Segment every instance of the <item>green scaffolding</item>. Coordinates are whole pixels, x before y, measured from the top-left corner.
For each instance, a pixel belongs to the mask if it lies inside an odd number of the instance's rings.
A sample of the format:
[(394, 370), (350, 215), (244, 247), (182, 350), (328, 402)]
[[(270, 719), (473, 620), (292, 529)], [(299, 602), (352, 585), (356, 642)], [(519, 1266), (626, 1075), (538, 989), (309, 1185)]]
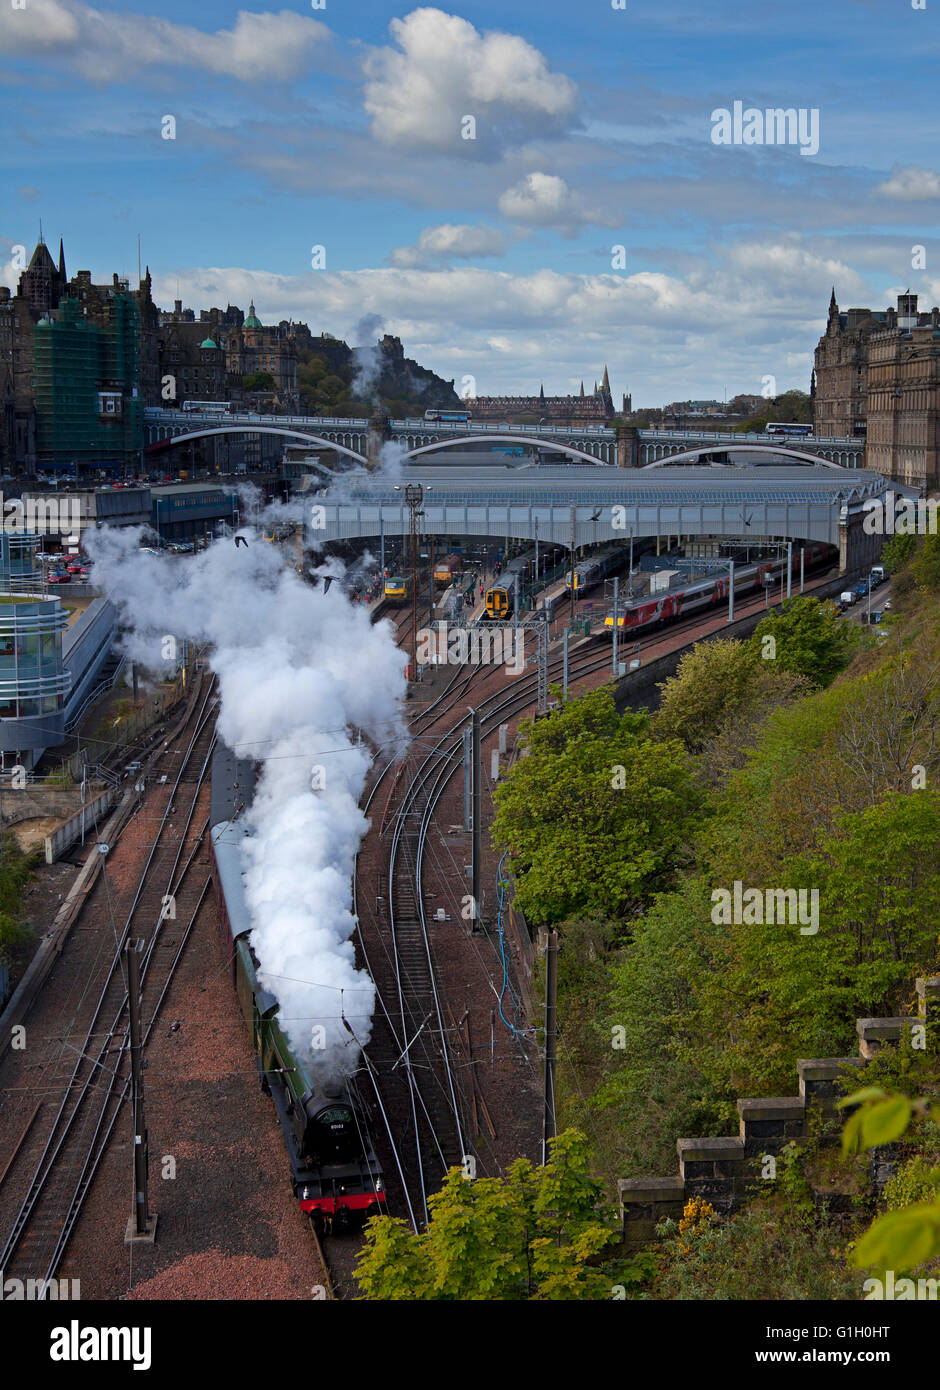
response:
[[(62, 299), (54, 321), (46, 318), (37, 323), (34, 335), (34, 387), (37, 418), (37, 452), (40, 466), (56, 468), (117, 466), (132, 471), (137, 467), (143, 445), (143, 404), (139, 387), (139, 344), (137, 304), (129, 293), (112, 291), (94, 318), (86, 317), (77, 299)], [(101, 393), (109, 393), (119, 408), (113, 415), (103, 412)]]

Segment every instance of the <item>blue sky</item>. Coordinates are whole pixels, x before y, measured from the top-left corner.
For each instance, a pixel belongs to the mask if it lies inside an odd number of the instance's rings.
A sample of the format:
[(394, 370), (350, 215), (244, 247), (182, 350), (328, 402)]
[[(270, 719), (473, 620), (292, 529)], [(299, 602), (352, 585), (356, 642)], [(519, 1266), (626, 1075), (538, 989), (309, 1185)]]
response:
[[(177, 297), (196, 309), (254, 298), (263, 320), (292, 316), (356, 342), (359, 321), (374, 315), (425, 365), (481, 392), (588, 389), (607, 361), (615, 395), (630, 389), (636, 405), (760, 389), (764, 376), (805, 389), (833, 283), (841, 305), (883, 307), (908, 286), (927, 308), (940, 299), (940, 159), (936, 94), (940, 0), (864, 0), (747, 4), (580, 0), (418, 8), (365, 2), (242, 8), (221, 0), (123, 0), (91, 6), (79, 0), (12, 0), (0, 8), (0, 105), (3, 127), (0, 280), (14, 285), (13, 248), (34, 245), (40, 216), (49, 242), (64, 236), (69, 270), (135, 275), (138, 231), (160, 304)], [(793, 145), (714, 145), (711, 112), (734, 104), (819, 110), (819, 153), (806, 157)], [(312, 246), (325, 247), (325, 269), (311, 269)], [(926, 269), (912, 269), (913, 246), (925, 247)], [(176, 139), (160, 138), (165, 115), (176, 121)], [(476, 121), (475, 139), (460, 136), (466, 115)]]

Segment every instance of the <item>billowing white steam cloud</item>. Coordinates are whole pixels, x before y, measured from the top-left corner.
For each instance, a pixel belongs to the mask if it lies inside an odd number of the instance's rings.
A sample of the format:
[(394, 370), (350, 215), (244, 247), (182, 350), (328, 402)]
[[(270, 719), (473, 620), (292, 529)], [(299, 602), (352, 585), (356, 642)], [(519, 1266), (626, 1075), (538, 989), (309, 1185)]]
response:
[(382, 318), (376, 314), (368, 314), (358, 321), (353, 334), (361, 345), (353, 348), (353, 358), (356, 365), (356, 372), (350, 388), (353, 396), (358, 399), (368, 400), (373, 397), (375, 385), (381, 372), (382, 364), (382, 357), (378, 342), (370, 344), (369, 339), (374, 339), (384, 326)]
[[(249, 819), (253, 834), (245, 840), (246, 893), (254, 924), (251, 937), (264, 985), (279, 999), (281, 1020), (293, 1045), (333, 1076), (352, 1069), (357, 1059), (339, 1015), (344, 1012), (362, 1043), (368, 1041), (375, 991), (366, 973), (356, 970), (352, 941), (351, 885), (355, 853), (368, 824), (358, 805), (371, 758), (368, 748), (358, 744), (354, 729), (376, 744), (405, 743), (401, 708), (406, 657), (396, 649), (389, 624), (371, 625), (365, 607), (351, 604), (337, 582), (328, 592), (303, 584), (274, 546), (261, 543), (259, 532), (247, 529), (247, 549), (228, 537), (184, 561), (139, 553), (139, 531), (107, 529), (88, 535), (88, 550), (97, 561), (96, 578), (123, 613), (128, 658), (152, 670), (160, 670), (166, 634), (208, 644), (221, 695), (218, 735), (241, 756), (255, 757), (263, 767)], [(326, 1047), (310, 1047), (317, 1025), (326, 1029)]]

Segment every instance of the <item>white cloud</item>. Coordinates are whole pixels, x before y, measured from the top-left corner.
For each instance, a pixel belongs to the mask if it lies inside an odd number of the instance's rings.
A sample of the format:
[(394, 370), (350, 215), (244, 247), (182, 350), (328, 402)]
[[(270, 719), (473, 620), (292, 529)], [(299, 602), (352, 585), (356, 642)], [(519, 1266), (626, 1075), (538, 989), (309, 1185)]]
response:
[(581, 226), (588, 223), (615, 225), (615, 221), (587, 205), (579, 195), (575, 195), (562, 177), (536, 171), (528, 174), (517, 184), (503, 192), (498, 201), (499, 212), (509, 220), (529, 227), (549, 227), (569, 237)]
[[(542, 378), (549, 392), (599, 375), (608, 361), (615, 390), (632, 389), (636, 403), (655, 404), (681, 398), (722, 396), (723, 391), (759, 391), (764, 373), (775, 374), (781, 390), (793, 385), (808, 389), (810, 355), (823, 328), (832, 283), (854, 302), (881, 308), (884, 302), (847, 264), (797, 238), (738, 243), (689, 261), (680, 274), (645, 269), (631, 275), (563, 273), (551, 268), (522, 274), (470, 266), (426, 270), (391, 267), (290, 277), (238, 268), (206, 268), (178, 272), (183, 302), (197, 308), (230, 301), (246, 307), (252, 296), (266, 323), (289, 317), (306, 320), (315, 334), (323, 330), (347, 337), (366, 312), (380, 315), (388, 331), (401, 337), (409, 354), (446, 378), (474, 374), (480, 395), (536, 390)], [(155, 296), (161, 304), (176, 298), (176, 273), (155, 280)]]
[(239, 10), (233, 28), (210, 33), (153, 16), (100, 11), (75, 0), (29, 0), (26, 9), (14, 10), (8, 5), (0, 6), (0, 52), (9, 57), (64, 58), (88, 80), (101, 84), (125, 80), (131, 72), (153, 65), (193, 67), (245, 81), (282, 79), (298, 76), (307, 68), (311, 50), (328, 40), (329, 30), (317, 20), (285, 9), (277, 13)]
[(935, 171), (915, 166), (900, 167), (895, 165), (888, 180), (878, 185), (876, 192), (891, 198), (912, 201), (930, 200), (940, 198), (940, 175)]
[[(376, 138), (386, 144), (477, 152), (474, 146), (490, 144), (495, 131), (543, 133), (575, 111), (577, 88), (565, 75), (550, 72), (544, 55), (519, 36), (493, 31), (480, 34), (469, 21), (433, 8), (420, 8), (390, 23), (390, 31), (398, 47), (387, 46), (369, 53), (364, 62), (366, 82), (364, 103)], [(470, 114), (477, 121), (477, 140), (461, 138), (461, 119)]]
[(453, 259), (467, 259), (502, 255), (506, 248), (506, 237), (498, 229), (483, 225), (451, 224), (445, 223), (423, 229), (415, 245), (395, 248), (390, 255), (391, 264), (400, 268), (418, 268)]

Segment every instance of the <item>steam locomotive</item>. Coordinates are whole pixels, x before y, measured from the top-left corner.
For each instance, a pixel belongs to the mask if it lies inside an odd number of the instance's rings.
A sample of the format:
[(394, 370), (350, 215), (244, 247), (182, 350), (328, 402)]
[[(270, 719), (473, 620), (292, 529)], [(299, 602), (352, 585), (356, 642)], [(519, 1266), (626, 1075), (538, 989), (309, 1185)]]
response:
[(218, 740), (213, 754), (210, 810), (212, 863), (220, 929), (230, 956), (232, 979), (252, 1041), (263, 1089), (272, 1096), (289, 1158), (293, 1191), (301, 1206), (320, 1231), (348, 1229), (387, 1209), (383, 1171), (374, 1152), (366, 1110), (350, 1079), (333, 1089), (323, 1086), (303, 1058), (293, 1050), (279, 1022), (277, 1000), (258, 983), (258, 966), (249, 942), (250, 916), (245, 896), (241, 851), (246, 832), (243, 814), (254, 792), (255, 771), (253, 761), (239, 758)]

